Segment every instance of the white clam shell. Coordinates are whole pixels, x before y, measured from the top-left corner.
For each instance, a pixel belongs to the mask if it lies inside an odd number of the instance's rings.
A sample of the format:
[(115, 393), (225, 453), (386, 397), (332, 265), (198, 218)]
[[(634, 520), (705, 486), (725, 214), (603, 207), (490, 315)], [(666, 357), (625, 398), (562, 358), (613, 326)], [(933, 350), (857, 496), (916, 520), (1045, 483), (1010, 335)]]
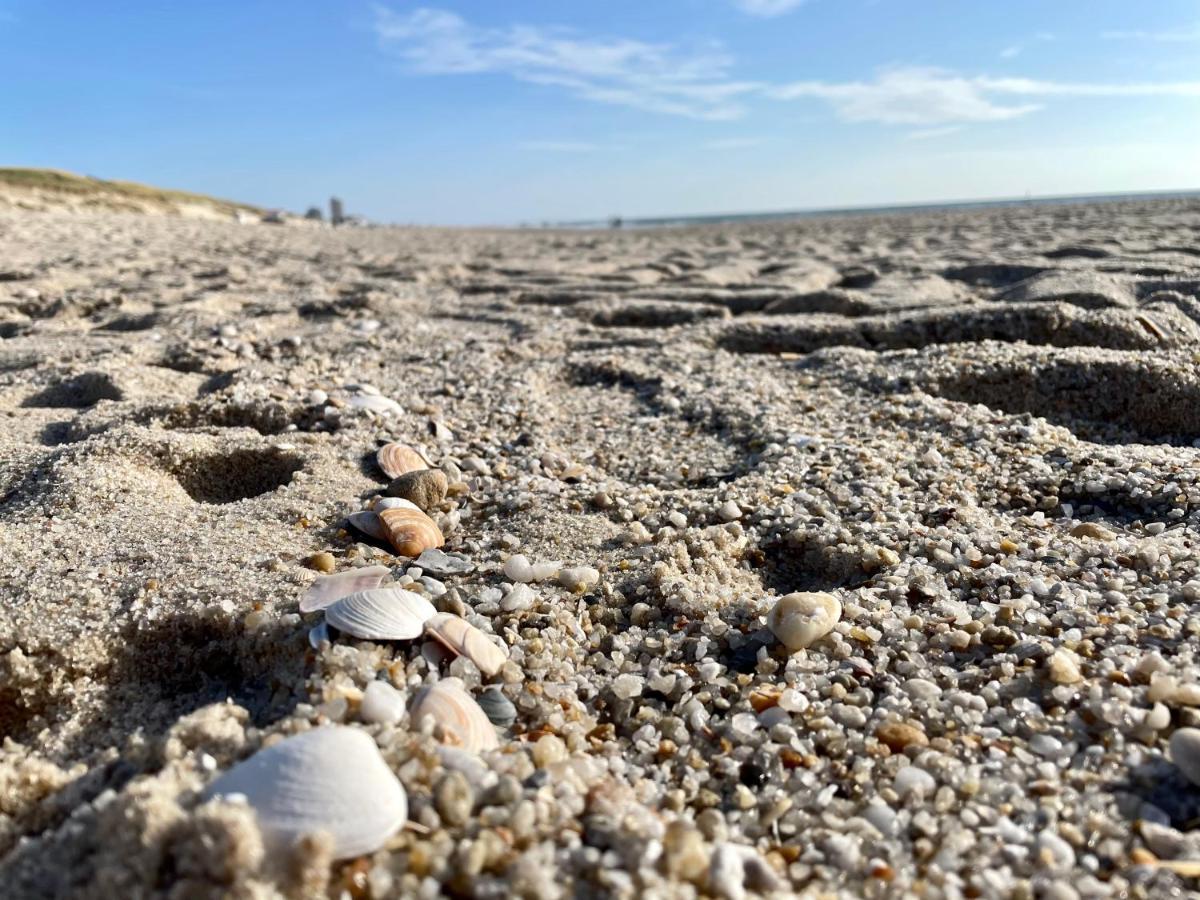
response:
[(373, 511), (377, 514), (389, 509), (401, 508), (422, 512), (421, 508), (414, 503), (403, 498), (391, 497), (380, 497), (375, 502), (373, 506)]
[(305, 613), (322, 610), (337, 600), (350, 594), (378, 587), (391, 571), (385, 566), (373, 565), (325, 576), (318, 577), (312, 584), (300, 603), (300, 612)]
[(424, 719), (431, 718), (440, 730), (443, 743), (459, 747), (475, 754), (498, 748), (499, 742), (495, 728), (475, 700), (459, 686), (449, 681), (442, 681), (421, 690), (417, 695), (411, 710), (411, 720), (414, 728), (419, 728)]
[(818, 592), (799, 592), (788, 594), (780, 598), (767, 617), (768, 627), (790, 652), (806, 648), (829, 633), (840, 619), (842, 612), (841, 602), (831, 594)]
[(359, 532), (381, 541), (386, 540), (386, 534), (383, 528), (383, 524), (376, 512), (370, 511), (360, 511), (347, 516), (346, 522)]
[(203, 799), (241, 794), (254, 810), (263, 835), (287, 847), (304, 835), (324, 830), (334, 838), (334, 858), (341, 859), (359, 856), (379, 849), (403, 826), (408, 814), (406, 791), (381, 756), (373, 740), (365, 732), (342, 726), (326, 726), (284, 739), (241, 762), (210, 785)]
[(331, 626), (353, 637), (371, 640), (411, 640), (420, 636), (426, 622), (436, 614), (436, 610), (430, 602), (418, 594), (395, 587), (384, 587), (355, 593), (339, 599), (325, 610), (326, 623)]
[(350, 396), (347, 400), (348, 406), (368, 410), (383, 415), (399, 415), (403, 414), (403, 408), (395, 401), (377, 394), (359, 393)]
[(486, 634), (465, 620), (455, 615), (447, 613), (439, 613), (428, 620), (425, 624), (425, 630), (429, 635), (454, 652), (471, 660), (482, 673), (489, 677), (496, 675), (500, 670), (508, 657), (507, 650), (502, 648), (488, 638)]

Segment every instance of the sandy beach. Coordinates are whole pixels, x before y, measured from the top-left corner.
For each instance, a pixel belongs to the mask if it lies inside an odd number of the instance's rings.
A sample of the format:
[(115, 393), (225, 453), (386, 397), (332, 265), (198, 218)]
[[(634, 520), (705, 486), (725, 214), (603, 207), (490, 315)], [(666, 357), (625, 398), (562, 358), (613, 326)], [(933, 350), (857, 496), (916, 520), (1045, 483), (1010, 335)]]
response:
[[(125, 214), (0, 210), (0, 892), (6, 897), (817, 897), (1039, 898), (1184, 896), (1200, 873), (1200, 731), (1200, 556), (1200, 201), (1193, 199), (845, 217), (648, 230), (482, 230), (296, 227)], [(237, 764), (290, 736), (334, 724), (368, 735), (407, 796), (407, 821), (370, 851), (339, 859), (335, 835), (319, 831), (285, 846), (262, 832), (252, 805), (205, 789)], [(493, 673), (430, 639), (366, 640), (320, 628), (324, 614), (298, 606), (317, 577), (368, 567), (479, 630), (503, 660)], [(417, 498), (446, 541), (423, 567), (349, 523), (390, 487), (375, 454), (391, 441), (419, 450), (446, 478)], [(475, 752), (411, 710), (427, 687), (444, 681), (484, 702), (497, 747)], [(778, 598), (798, 592), (834, 597), (831, 616), (804, 607), (800, 633), (779, 623)]]

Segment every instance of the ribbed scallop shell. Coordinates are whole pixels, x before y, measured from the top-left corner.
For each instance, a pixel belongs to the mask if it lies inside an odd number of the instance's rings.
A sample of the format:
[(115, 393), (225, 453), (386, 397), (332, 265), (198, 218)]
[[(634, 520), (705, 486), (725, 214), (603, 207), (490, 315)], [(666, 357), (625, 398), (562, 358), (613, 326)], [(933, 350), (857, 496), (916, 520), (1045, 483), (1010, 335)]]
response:
[(350, 570), (316, 578), (300, 603), (300, 612), (305, 613), (322, 610), (343, 597), (353, 593), (373, 589), (379, 586), (390, 571), (387, 567), (376, 565)]
[(426, 632), (452, 651), (471, 660), (484, 675), (491, 677), (498, 673), (508, 657), (508, 652), (489, 639), (486, 634), (459, 616), (447, 613), (439, 613), (428, 620), (425, 625)]
[(325, 610), (326, 623), (331, 626), (353, 637), (370, 640), (411, 640), (420, 636), (426, 622), (437, 613), (431, 603), (419, 594), (393, 587), (385, 587), (355, 593), (339, 599)]
[(435, 522), (422, 512), (405, 508), (394, 508), (385, 510), (378, 515), (387, 539), (399, 555), (417, 558), (425, 550), (440, 547), (444, 544), (444, 537)]
[(475, 754), (497, 748), (499, 744), (495, 728), (475, 700), (461, 688), (452, 683), (444, 681), (422, 689), (417, 695), (410, 713), (413, 727), (419, 728), (423, 719), (430, 718), (439, 726), (443, 743), (458, 746)]
[(375, 852), (402, 827), (407, 818), (406, 792), (382, 757), (372, 739), (364, 732), (344, 726), (325, 726), (284, 739), (246, 759), (212, 783), (204, 793), (205, 800), (218, 796), (243, 795), (254, 810), (263, 834), (288, 849), (303, 835), (325, 830), (334, 837), (334, 859), (344, 859)]
[(404, 473), (420, 469), (429, 468), (431, 464), (419, 450), (393, 441), (381, 447), (377, 453), (377, 462), (380, 468), (389, 478), (393, 479)]

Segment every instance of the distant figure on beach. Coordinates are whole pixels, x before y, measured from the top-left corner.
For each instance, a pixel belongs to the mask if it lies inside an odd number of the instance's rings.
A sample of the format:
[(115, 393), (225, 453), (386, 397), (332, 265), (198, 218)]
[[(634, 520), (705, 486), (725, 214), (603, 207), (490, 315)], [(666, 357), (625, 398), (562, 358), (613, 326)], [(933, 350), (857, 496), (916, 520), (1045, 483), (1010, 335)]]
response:
[(609, 227), (613, 229), (620, 229), (623, 225), (623, 219), (619, 216), (614, 216), (609, 219)]
[(330, 206), (330, 223), (335, 226), (342, 224), (345, 219), (342, 200), (336, 197), (331, 197), (329, 202)]
[(312, 206), (305, 212), (305, 219), (321, 222), (324, 218), (322, 210), (316, 206)]

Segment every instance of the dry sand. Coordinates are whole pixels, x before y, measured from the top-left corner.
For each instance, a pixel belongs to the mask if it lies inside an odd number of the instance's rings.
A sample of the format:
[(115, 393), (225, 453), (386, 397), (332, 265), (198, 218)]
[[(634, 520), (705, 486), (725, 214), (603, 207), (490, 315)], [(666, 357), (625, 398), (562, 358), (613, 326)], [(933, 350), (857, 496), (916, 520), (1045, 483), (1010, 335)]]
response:
[[(1197, 886), (1162, 861), (1200, 858), (1200, 792), (1169, 759), (1171, 733), (1200, 723), (1198, 524), (1200, 504), (1200, 203), (1160, 201), (625, 232), (314, 230), (131, 216), (0, 212), (0, 893), (7, 897), (529, 896), (740, 897), (750, 893), (952, 897), (1163, 896)], [(518, 712), (498, 751), (449, 771), (430, 734), (361, 721), (361, 690), (380, 677), (404, 693), (451, 674), (477, 691), (480, 672), (420, 645), (337, 641), (312, 650), (297, 602), (315, 575), (305, 560), (328, 549), (338, 570), (379, 562), (506, 643), (511, 658), (496, 680)], [(268, 740), (330, 720), (368, 731), (408, 791), (412, 824), (373, 856), (333, 865), (321, 835), (288, 851), (264, 847), (250, 810), (233, 803), (198, 803), (204, 784)], [(462, 490), (437, 511), (451, 550), (471, 560), (471, 573), (431, 577), (344, 527), (386, 484), (373, 452), (389, 438), (422, 447)], [(833, 592), (845, 610), (832, 634), (790, 656), (764, 625), (775, 596), (798, 590)], [(570, 590), (552, 579), (514, 590), (502, 567), (511, 554), (599, 570), (599, 583)], [(366, 383), (400, 405), (394, 415), (354, 407)]]

